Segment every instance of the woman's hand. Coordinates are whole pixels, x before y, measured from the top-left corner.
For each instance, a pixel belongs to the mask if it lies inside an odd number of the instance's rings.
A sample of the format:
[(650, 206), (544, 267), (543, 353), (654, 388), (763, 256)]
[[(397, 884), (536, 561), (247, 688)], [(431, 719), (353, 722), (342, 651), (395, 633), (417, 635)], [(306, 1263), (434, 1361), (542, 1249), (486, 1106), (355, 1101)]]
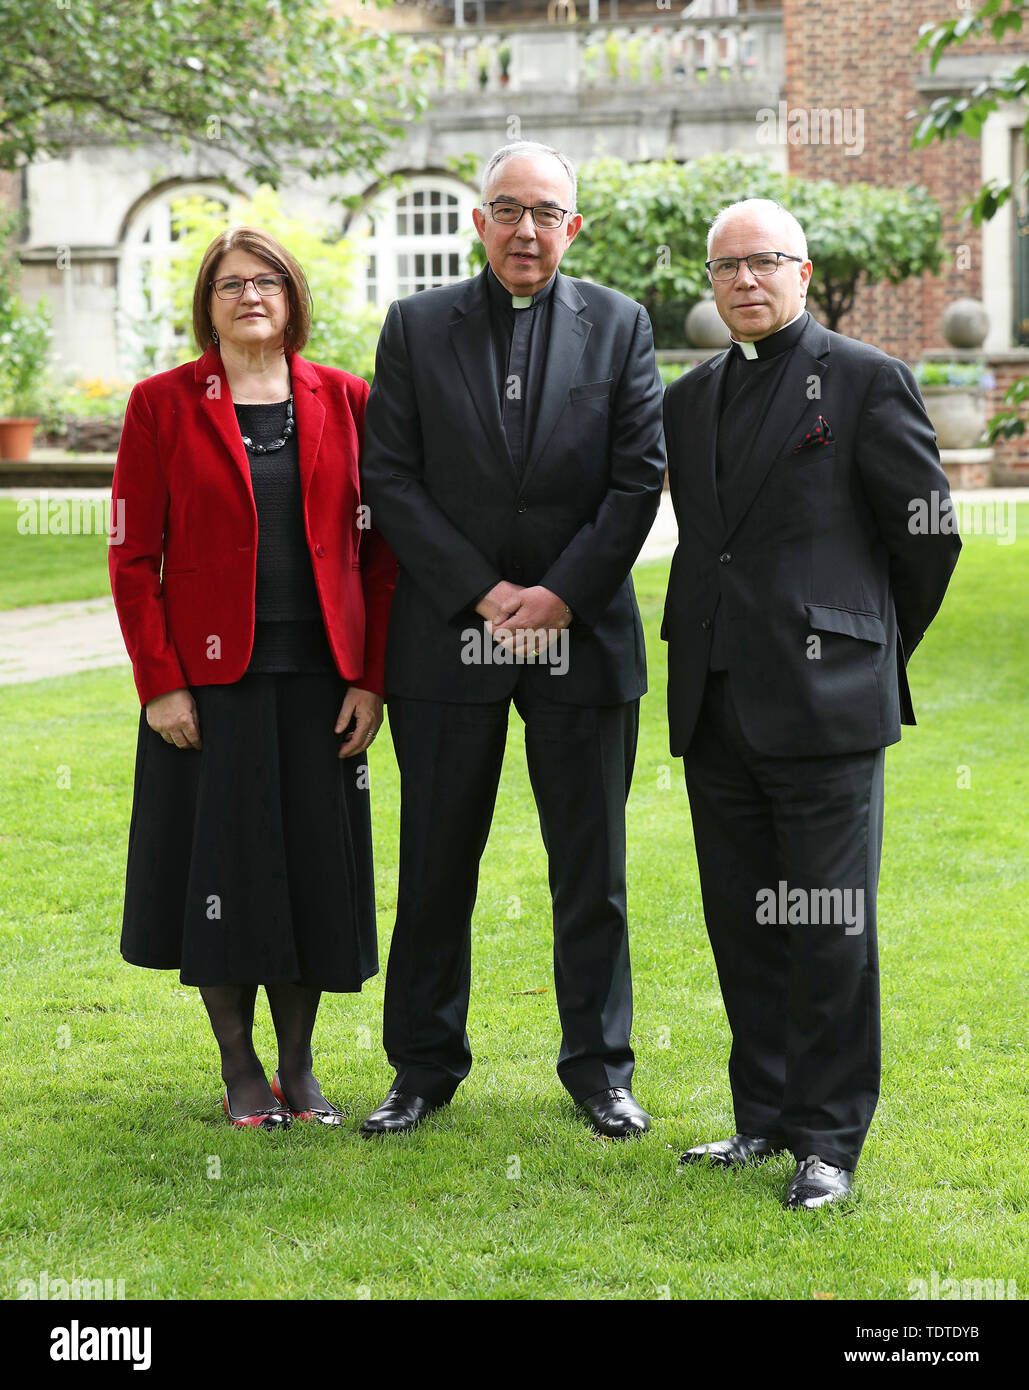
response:
[(159, 733), (163, 740), (180, 748), (201, 749), (201, 743), (196, 704), (189, 689), (179, 689), (151, 699), (145, 706), (147, 721), (150, 728)]
[(382, 723), (383, 717), (383, 698), (375, 693), (350, 686), (346, 692), (334, 730), (338, 734), (343, 733), (353, 718), (356, 726), (344, 739), (339, 751), (339, 757), (351, 757), (367, 749), (373, 741)]

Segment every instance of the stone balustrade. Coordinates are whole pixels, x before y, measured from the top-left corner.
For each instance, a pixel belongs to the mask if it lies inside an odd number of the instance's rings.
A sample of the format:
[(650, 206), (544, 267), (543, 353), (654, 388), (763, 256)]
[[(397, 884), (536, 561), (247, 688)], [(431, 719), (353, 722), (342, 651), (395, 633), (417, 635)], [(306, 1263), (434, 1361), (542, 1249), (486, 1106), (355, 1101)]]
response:
[(762, 86), (780, 87), (783, 75), (782, 14), (763, 11), (731, 17), (714, 18), (652, 17), (643, 22), (636, 17), (605, 23), (537, 24), (416, 30), (403, 36), (415, 52), (432, 51), (431, 83), (434, 101), (499, 95), (503, 92), (545, 94), (627, 93), (649, 91), (680, 92), (691, 88), (697, 97), (712, 96), (720, 83), (732, 88), (759, 79)]

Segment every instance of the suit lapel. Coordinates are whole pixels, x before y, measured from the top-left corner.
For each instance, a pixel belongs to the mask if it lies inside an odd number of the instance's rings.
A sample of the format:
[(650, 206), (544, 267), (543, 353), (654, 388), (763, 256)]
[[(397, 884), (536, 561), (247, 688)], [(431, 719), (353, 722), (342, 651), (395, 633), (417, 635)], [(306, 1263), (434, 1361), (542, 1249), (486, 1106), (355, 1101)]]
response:
[(524, 466), (523, 484), (540, 459), (562, 411), (568, 403), (570, 385), (579, 367), (592, 327), (590, 322), (579, 317), (587, 304), (573, 284), (558, 271), (554, 288), (548, 347), (539, 406), (532, 429), (532, 445)]
[[(751, 441), (746, 464), (740, 472), (740, 484), (733, 497), (726, 499), (725, 522), (725, 539), (736, 530), (752, 504), (774, 461), (788, 446), (794, 432), (815, 399), (821, 398), (821, 381), (828, 369), (829, 339), (823, 328), (811, 318), (803, 334), (791, 352), (785, 371), (773, 395), (761, 424)], [(817, 393), (812, 394), (815, 378), (818, 382)]]
[(302, 498), (306, 502), (319, 451), (326, 412), (316, 393), (320, 381), (311, 364), (295, 353), (290, 360), (291, 375), (298, 440), (299, 468)]
[(506, 464), (517, 483), (518, 473), (504, 434), (496, 382), (496, 373), (486, 283), (486, 268), (468, 284), (467, 292), (454, 308), (459, 316), (448, 325), (452, 346), (460, 367), (471, 400), (493, 455)]
[(231, 393), (220, 354), (210, 347), (195, 364), (194, 376), (200, 396), (202, 411), (215, 431), (240, 474), (248, 491), (252, 491), (249, 462), (234, 409)]

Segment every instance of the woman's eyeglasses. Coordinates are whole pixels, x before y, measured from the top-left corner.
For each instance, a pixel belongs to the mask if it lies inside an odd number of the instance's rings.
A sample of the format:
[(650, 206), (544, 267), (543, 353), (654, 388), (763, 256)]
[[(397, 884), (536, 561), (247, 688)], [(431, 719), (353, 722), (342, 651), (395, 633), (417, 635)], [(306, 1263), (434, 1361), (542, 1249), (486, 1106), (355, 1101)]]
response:
[(283, 273), (264, 273), (257, 276), (244, 278), (235, 276), (222, 277), (211, 282), (212, 287), (220, 299), (233, 300), (242, 297), (247, 284), (253, 284), (257, 293), (263, 298), (279, 295), (288, 276)]

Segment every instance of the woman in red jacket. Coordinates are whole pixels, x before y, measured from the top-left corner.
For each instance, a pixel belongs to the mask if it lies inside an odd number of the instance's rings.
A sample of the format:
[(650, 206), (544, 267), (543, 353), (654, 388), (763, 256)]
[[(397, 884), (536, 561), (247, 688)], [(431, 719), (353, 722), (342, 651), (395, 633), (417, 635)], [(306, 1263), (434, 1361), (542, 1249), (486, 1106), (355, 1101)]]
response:
[[(198, 985), (220, 1048), (225, 1110), (234, 1124), (278, 1131), (297, 1118), (339, 1125), (344, 1115), (325, 1099), (312, 1072), (311, 1038), (321, 991), (356, 992), (377, 969), (368, 778), (364, 753), (382, 722), (384, 640), (397, 565), (361, 504), (358, 463), (368, 386), (361, 378), (302, 359), (310, 322), (310, 293), (303, 271), (284, 247), (258, 228), (236, 228), (219, 236), (205, 254), (195, 285), (192, 323), (201, 358), (135, 385), (128, 404), (112, 489), (115, 506), (123, 505), (124, 536), (108, 553), (113, 594), (141, 702), (121, 944), (124, 959), (147, 968), (179, 968), (182, 982)], [(278, 1068), (270, 1086), (251, 1039), (257, 986), (266, 988), (278, 1045)]]

